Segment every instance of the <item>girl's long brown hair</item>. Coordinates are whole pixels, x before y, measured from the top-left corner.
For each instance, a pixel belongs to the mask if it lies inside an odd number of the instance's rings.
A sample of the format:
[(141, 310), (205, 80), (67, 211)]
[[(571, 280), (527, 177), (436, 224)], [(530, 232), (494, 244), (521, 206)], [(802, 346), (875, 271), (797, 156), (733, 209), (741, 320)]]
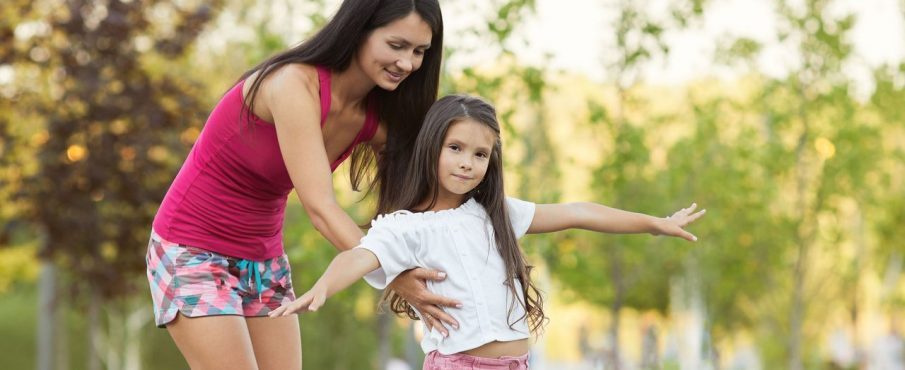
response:
[[(380, 121), (387, 125), (387, 141), (377, 163), (376, 182), (369, 183), (369, 189), (378, 188), (378, 212), (387, 213), (386, 199), (393, 197), (392, 189), (397, 188), (403, 169), (407, 166), (411, 147), (425, 114), (437, 96), (443, 48), (443, 23), (441, 10), (437, 0), (344, 0), (335, 14), (327, 24), (307, 41), (271, 57), (244, 73), (239, 80), (244, 80), (254, 73), (260, 71), (244, 100), (244, 107), (253, 107), (261, 84), (269, 74), (288, 64), (300, 63), (323, 66), (333, 71), (342, 71), (348, 68), (359, 48), (372, 31), (415, 12), (428, 24), (432, 31), (431, 47), (425, 51), (421, 67), (409, 76), (393, 91), (375, 88), (373, 93), (376, 97)], [(354, 190), (359, 190), (360, 183), (367, 175), (375, 156), (370, 145), (364, 143), (356, 146), (351, 156), (350, 179)], [(252, 109), (247, 109), (245, 117), (247, 123)]]
[[(508, 214), (504, 189), (500, 134), (500, 128), (493, 106), (479, 98), (460, 95), (450, 95), (438, 100), (429, 110), (414, 145), (413, 156), (405, 173), (401, 174), (401, 186), (393, 190), (398, 195), (388, 207), (393, 210), (425, 211), (434, 206), (439, 194), (438, 163), (440, 154), (449, 126), (468, 118), (486, 125), (496, 133), (497, 139), (489, 159), (488, 169), (482, 182), (465, 197), (472, 197), (484, 207), (492, 225), (496, 244), (506, 269), (506, 284), (509, 288), (514, 301), (510, 303), (510, 315), (515, 303), (524, 306), (526, 314), (509, 324), (526, 318), (531, 332), (537, 333), (547, 319), (542, 308), (543, 300), (540, 292), (530, 278), (532, 267), (528, 265), (516, 238)], [(388, 302), (390, 309), (398, 314), (406, 314), (413, 319), (418, 319), (414, 310), (401, 296), (388, 289), (384, 294), (381, 302)], [(431, 199), (426, 209), (415, 209), (427, 199)], [(516, 280), (521, 283), (521, 293), (516, 290)], [(524, 298), (524, 302), (516, 302), (519, 292)]]

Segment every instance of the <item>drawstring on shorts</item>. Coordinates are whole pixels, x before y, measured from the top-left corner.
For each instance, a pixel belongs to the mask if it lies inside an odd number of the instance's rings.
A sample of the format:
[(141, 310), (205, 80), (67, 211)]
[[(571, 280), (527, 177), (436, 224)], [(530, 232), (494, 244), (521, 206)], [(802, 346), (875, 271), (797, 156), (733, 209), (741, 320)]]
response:
[(262, 296), (263, 284), (261, 280), (260, 272), (258, 268), (258, 262), (244, 259), (240, 259), (237, 263), (237, 267), (240, 269), (246, 269), (252, 271), (249, 275), (249, 285), (251, 285), (253, 279), (255, 286), (256, 292), (258, 296), (259, 302), (262, 302)]

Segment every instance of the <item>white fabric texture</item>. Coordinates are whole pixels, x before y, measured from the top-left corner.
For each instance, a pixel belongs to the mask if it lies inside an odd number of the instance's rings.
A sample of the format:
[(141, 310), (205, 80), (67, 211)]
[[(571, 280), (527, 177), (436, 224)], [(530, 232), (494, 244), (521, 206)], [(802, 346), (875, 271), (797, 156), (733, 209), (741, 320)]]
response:
[[(416, 213), (401, 211), (377, 217), (358, 248), (367, 249), (376, 255), (382, 267), (366, 275), (365, 280), (376, 289), (383, 289), (401, 273), (414, 267), (424, 267), (447, 272), (447, 278), (441, 282), (427, 282), (430, 292), (461, 301), (463, 307), (444, 309), (459, 322), (459, 329), (450, 328), (449, 337), (445, 338), (436, 329), (426, 334), (420, 345), (425, 353), (435, 350), (443, 354), (459, 353), (493, 341), (510, 341), (530, 337), (525, 319), (519, 320), (525, 313), (522, 303), (521, 284), (515, 281), (519, 301), (514, 301), (505, 281), (505, 267), (496, 245), (490, 220), (483, 206), (472, 198), (457, 208), (447, 210)], [(516, 237), (520, 238), (526, 233), (534, 217), (535, 204), (513, 198), (506, 198), (507, 212)]]

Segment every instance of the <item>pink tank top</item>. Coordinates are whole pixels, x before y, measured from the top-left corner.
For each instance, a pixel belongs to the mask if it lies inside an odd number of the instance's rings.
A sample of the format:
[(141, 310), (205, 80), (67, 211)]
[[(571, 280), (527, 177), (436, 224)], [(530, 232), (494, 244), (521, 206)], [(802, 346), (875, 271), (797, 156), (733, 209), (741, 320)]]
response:
[[(153, 228), (164, 240), (205, 249), (228, 256), (257, 261), (278, 257), (283, 254), (282, 229), (287, 197), (293, 186), (281, 154), (274, 125), (252, 115), (248, 123), (239, 121), (244, 80), (225, 94), (210, 115), (202, 131), (169, 189), (153, 221)], [(372, 139), (379, 125), (373, 94), (368, 101), (365, 123), (353, 142), (331, 166), (333, 171), (348, 157), (355, 145)], [(330, 70), (318, 67), (321, 120), (322, 128), (330, 108)]]

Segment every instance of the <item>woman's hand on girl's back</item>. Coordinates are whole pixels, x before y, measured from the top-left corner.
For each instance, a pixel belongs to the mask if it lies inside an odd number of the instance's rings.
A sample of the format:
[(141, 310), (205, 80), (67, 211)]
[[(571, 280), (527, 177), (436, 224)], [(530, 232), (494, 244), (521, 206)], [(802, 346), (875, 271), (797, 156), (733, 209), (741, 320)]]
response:
[(447, 326), (458, 329), (458, 322), (440, 307), (460, 308), (462, 304), (456, 300), (434, 294), (427, 289), (426, 280), (439, 281), (445, 280), (446, 276), (444, 272), (423, 268), (416, 268), (404, 272), (394, 279), (388, 288), (393, 290), (403, 298), (421, 314), (427, 329), (436, 328), (445, 336), (449, 335)]

